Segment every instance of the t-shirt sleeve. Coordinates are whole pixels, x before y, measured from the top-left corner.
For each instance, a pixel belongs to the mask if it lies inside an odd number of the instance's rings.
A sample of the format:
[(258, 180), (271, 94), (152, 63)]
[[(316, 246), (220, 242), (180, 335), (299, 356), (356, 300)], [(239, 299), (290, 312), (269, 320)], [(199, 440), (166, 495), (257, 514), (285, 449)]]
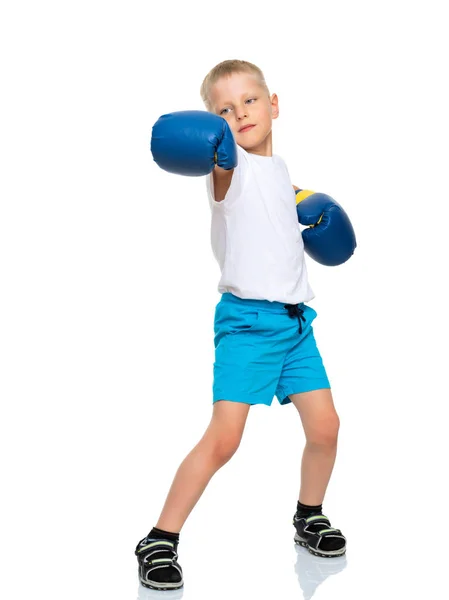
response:
[(224, 203), (228, 204), (238, 199), (242, 193), (248, 167), (248, 163), (245, 151), (241, 147), (237, 146), (237, 153), (238, 163), (233, 172), (230, 186), (223, 200), (219, 202), (215, 202), (214, 191), (213, 176), (212, 172), (206, 176), (206, 182), (208, 197), (211, 204), (216, 205), (220, 205)]

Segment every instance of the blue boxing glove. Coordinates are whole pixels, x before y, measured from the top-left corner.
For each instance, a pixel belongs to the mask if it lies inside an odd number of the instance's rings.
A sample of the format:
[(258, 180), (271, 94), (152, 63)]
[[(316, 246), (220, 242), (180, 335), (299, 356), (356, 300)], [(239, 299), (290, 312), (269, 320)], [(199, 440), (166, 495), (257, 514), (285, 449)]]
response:
[(237, 165), (237, 147), (231, 129), (224, 118), (209, 112), (192, 110), (176, 112), (170, 114), (162, 115), (152, 128), (151, 149), (155, 162), (163, 169), (172, 173), (191, 176), (200, 176), (209, 174), (216, 165), (226, 170), (234, 169)]
[(299, 223), (310, 226), (302, 231), (304, 248), (308, 255), (321, 264), (329, 266), (339, 265), (347, 261), (352, 255), (357, 245), (354, 230), (348, 216), (340, 205), (328, 195), (307, 190), (296, 190), (297, 212)]

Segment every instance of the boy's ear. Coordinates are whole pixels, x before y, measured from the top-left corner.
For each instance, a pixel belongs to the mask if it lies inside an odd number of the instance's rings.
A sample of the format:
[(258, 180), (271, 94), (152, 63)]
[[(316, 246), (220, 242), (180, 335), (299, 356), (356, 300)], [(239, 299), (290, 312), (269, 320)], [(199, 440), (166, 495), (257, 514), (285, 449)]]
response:
[(271, 96), (272, 114), (272, 118), (274, 119), (278, 117), (279, 115), (279, 109), (278, 98), (276, 94), (274, 94)]

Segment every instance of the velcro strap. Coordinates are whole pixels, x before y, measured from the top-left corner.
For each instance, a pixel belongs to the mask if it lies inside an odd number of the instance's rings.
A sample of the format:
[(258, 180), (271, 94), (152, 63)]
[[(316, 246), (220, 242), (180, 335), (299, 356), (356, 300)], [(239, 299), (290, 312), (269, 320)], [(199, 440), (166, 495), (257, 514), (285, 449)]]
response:
[(334, 534), (336, 533), (341, 534), (341, 532), (339, 529), (333, 528), (326, 528), (328, 529), (323, 529), (318, 531), (317, 533), (320, 535), (325, 535), (323, 536)]
[(174, 543), (168, 540), (164, 540), (160, 539), (162, 540), (155, 540), (149, 543), (138, 550), (136, 554), (139, 554), (143, 552), (147, 552), (150, 549), (154, 549), (159, 546), (161, 550), (166, 549), (174, 549)]
[(157, 564), (161, 563), (172, 564), (174, 560), (173, 556), (172, 558), (166, 558), (154, 559), (150, 561), (149, 560), (149, 564)]
[(323, 522), (323, 524), (327, 524), (331, 525), (329, 520), (326, 516), (322, 515), (312, 515), (306, 519), (306, 525), (311, 524), (317, 522)]

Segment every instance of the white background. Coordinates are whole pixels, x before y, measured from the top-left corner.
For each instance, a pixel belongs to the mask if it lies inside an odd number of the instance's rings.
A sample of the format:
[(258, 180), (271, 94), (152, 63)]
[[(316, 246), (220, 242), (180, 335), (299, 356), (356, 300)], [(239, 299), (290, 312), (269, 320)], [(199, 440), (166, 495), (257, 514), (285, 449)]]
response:
[(322, 509), (348, 538), (347, 563), (341, 573), (327, 577), (334, 565), (312, 562), (306, 550), (294, 546), (291, 519), (296, 507), (304, 434), (294, 405), (251, 408), (241, 447), (228, 464), (214, 476), (181, 532), (180, 560), (185, 576), (184, 598), (301, 598), (322, 579), (314, 598), (443, 597), (446, 556), (447, 402), (447, 246), (448, 164), (447, 23), (443, 17), (443, 1), (219, 3), (79, 0), (75, 2), (4, 2), (0, 11), (1, 96), (0, 333), (1, 355), (1, 596), (5, 598), (154, 598), (138, 585), (135, 545), (156, 523), (177, 467), (204, 433), (212, 413), (213, 322), (219, 271), (210, 247), (210, 213), (203, 178), (184, 178), (161, 171), (148, 150), (152, 125), (162, 113), (203, 108), (198, 88), (213, 65), (228, 58), (244, 58), (262, 67), (271, 92), (278, 93), (281, 113), (273, 127), (274, 151), (285, 159), (295, 186), (329, 193), (346, 208), (355, 228), (359, 245), (351, 261), (337, 268), (324, 267), (307, 259), (317, 318), (313, 327), (331, 382), (341, 424), (338, 456)]

